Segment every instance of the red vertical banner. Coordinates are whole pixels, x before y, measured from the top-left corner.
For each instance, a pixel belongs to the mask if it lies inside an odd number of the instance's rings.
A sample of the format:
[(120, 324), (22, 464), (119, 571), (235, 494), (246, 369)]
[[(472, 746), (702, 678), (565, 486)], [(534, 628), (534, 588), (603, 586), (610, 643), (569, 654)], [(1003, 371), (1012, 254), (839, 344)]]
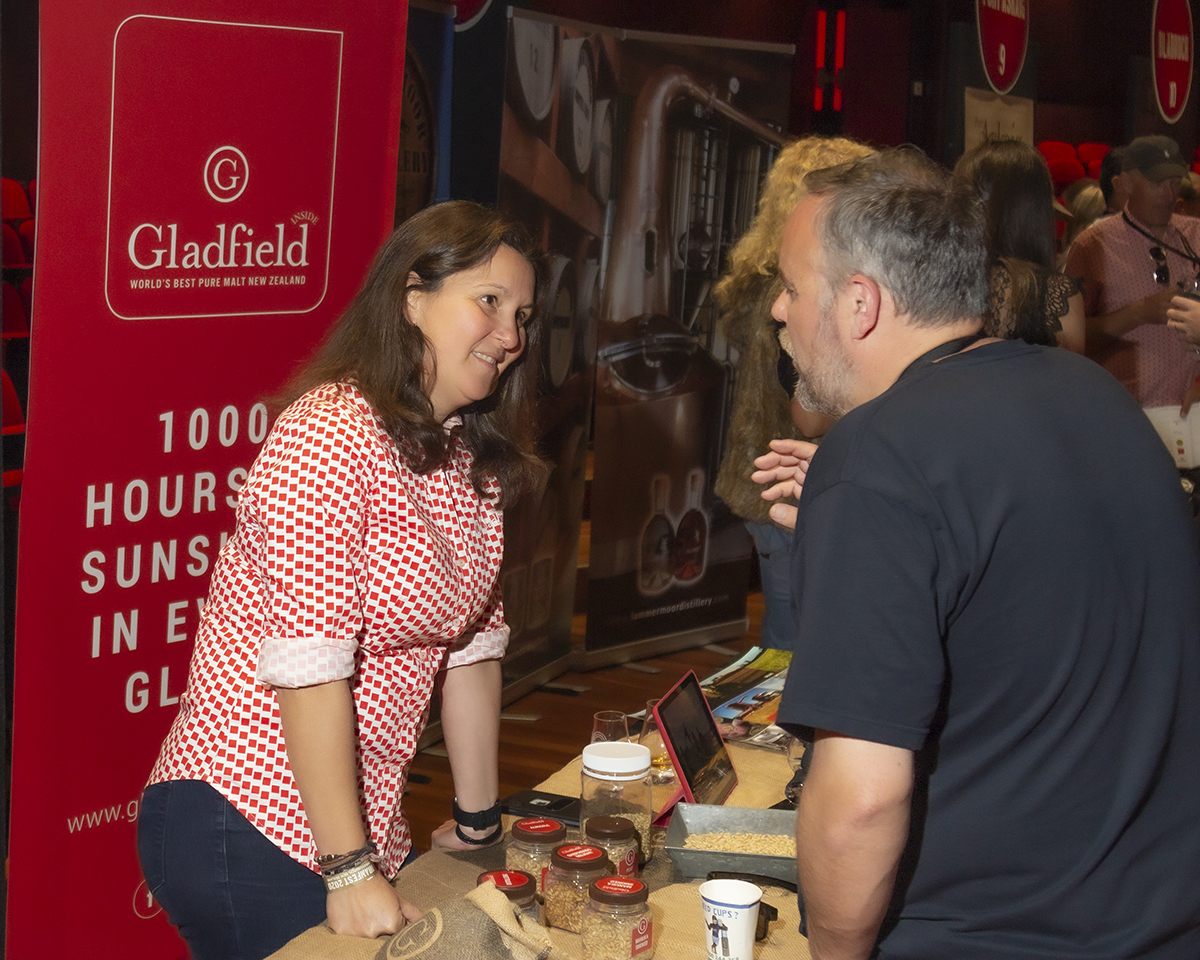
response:
[(140, 793), (183, 690), (193, 635), (213, 562), (233, 527), (235, 496), (271, 423), (266, 402), (313, 349), (356, 290), (380, 241), (390, 231), (395, 187), (406, 4), (403, 0), (328, 0), (320, 5), (268, 0), (42, 2), (38, 227), (25, 477), (20, 516), (7, 950), (14, 960), (55, 955), (75, 943), (97, 958), (183, 957), (186, 949), (148, 895), (136, 860), (135, 833)]

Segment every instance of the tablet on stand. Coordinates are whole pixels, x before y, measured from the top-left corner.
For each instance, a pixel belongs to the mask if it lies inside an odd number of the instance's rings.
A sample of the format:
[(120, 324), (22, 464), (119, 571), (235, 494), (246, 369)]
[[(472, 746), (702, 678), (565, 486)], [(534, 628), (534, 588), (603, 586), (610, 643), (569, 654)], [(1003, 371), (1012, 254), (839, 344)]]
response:
[(653, 711), (665, 745), (679, 778), (678, 789), (660, 812), (657, 822), (665, 822), (675, 804), (681, 800), (698, 804), (723, 804), (737, 784), (737, 775), (695, 671), (689, 671), (660, 700)]

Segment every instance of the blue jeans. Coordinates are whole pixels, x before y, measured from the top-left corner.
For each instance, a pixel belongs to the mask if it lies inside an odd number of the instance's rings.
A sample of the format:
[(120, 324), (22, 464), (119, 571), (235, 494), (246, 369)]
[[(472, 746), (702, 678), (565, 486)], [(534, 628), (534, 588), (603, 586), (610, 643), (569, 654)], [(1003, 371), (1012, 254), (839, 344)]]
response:
[[(138, 855), (149, 889), (188, 944), (193, 960), (261, 960), (307, 929), (326, 920), (326, 890), (321, 877), (286, 854), (265, 837), (216, 790), (203, 781), (185, 780), (154, 784), (145, 790), (138, 822)], [(415, 858), (415, 847), (406, 863)]]
[(265, 837), (216, 790), (203, 781), (183, 780), (154, 784), (145, 790), (138, 822), (138, 854), (149, 889), (188, 944), (193, 960), (260, 960), (326, 917), (326, 890), (320, 876), (291, 858)]
[(760, 642), (764, 647), (790, 651), (794, 648), (796, 629), (792, 608), (792, 589), (790, 556), (792, 533), (771, 523), (763, 524), (745, 520), (745, 527), (754, 540), (759, 559), (760, 577), (764, 599), (764, 611)]

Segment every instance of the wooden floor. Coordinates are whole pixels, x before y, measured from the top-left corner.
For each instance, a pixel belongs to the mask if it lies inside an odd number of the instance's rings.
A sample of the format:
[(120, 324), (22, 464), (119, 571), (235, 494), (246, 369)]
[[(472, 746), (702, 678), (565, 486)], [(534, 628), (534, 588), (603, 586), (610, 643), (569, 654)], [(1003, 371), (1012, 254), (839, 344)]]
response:
[[(625, 666), (612, 666), (585, 673), (569, 672), (555, 681), (591, 688), (577, 697), (538, 689), (504, 707), (504, 713), (536, 715), (539, 720), (501, 720), (499, 763), (501, 797), (538, 784), (579, 754), (590, 738), (593, 713), (610, 708), (631, 714), (644, 708), (647, 699), (661, 695), (689, 669), (694, 669), (701, 678), (728, 664), (733, 658), (702, 648), (639, 660), (637, 666), (655, 668), (657, 673), (642, 672)], [(411, 782), (402, 804), (418, 849), (428, 850), (431, 831), (450, 817), (453, 787), (448, 760), (440, 754), (441, 743), (415, 757), (411, 772), (431, 779), (428, 783)], [(758, 640), (762, 614), (762, 594), (753, 593), (748, 602), (749, 633), (741, 639), (720, 642), (720, 646), (741, 654)], [(581, 633), (582, 618), (576, 617), (577, 628)]]

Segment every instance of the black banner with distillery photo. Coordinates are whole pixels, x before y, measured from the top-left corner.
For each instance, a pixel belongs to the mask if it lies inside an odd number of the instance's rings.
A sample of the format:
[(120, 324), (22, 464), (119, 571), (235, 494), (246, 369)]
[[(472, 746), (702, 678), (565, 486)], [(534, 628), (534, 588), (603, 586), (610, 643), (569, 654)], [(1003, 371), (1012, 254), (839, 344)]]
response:
[(619, 66), (611, 107), (614, 150), (612, 218), (598, 331), (590, 553), (584, 666), (588, 668), (743, 635), (753, 550), (743, 524), (713, 492), (727, 417), (727, 399), (737, 357), (718, 330), (712, 292), (728, 252), (754, 216), (761, 181), (774, 159), (788, 115), (793, 50), (789, 47), (626, 32), (616, 46)]

